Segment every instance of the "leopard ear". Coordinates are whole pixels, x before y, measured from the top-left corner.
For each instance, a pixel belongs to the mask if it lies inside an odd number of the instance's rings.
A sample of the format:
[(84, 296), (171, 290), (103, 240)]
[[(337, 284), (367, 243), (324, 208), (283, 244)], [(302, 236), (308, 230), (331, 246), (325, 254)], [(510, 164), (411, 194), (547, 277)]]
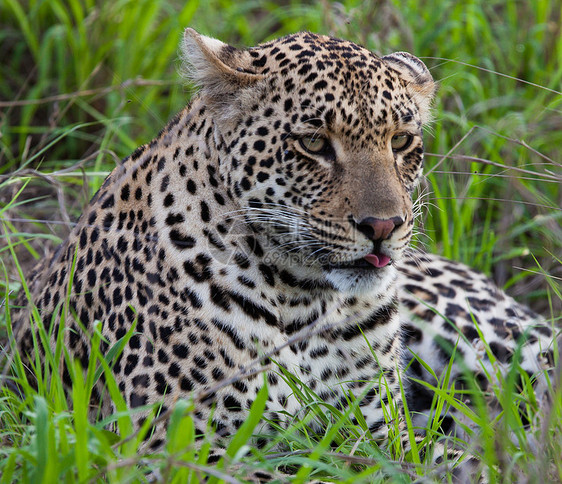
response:
[(242, 88), (249, 86), (264, 78), (264, 76), (254, 72), (252, 68), (252, 58), (248, 51), (237, 49), (216, 39), (202, 35), (190, 28), (186, 28), (181, 48), (186, 77), (201, 89), (202, 94), (213, 100), (222, 101)]
[(417, 103), (421, 113), (423, 123), (429, 122), (431, 117), (430, 111), (431, 103), (437, 90), (437, 86), (425, 64), (418, 58), (406, 52), (397, 52), (381, 57), (385, 64), (398, 72), (401, 78), (407, 81), (410, 92)]

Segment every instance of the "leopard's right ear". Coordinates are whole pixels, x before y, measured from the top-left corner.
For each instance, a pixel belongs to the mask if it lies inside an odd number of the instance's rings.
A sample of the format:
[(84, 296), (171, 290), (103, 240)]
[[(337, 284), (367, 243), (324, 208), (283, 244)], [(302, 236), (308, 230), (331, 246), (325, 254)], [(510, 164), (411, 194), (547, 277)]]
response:
[(418, 105), (423, 123), (428, 123), (431, 119), (431, 104), (435, 94), (437, 86), (432, 77), (430, 72), (423, 62), (418, 58), (406, 52), (397, 52), (382, 57), (383, 62), (390, 67), (395, 70), (406, 83), (412, 97)]
[(253, 58), (247, 50), (238, 49), (213, 38), (202, 35), (190, 28), (186, 28), (181, 47), (185, 76), (201, 90), (202, 95), (217, 101), (222, 101), (242, 88), (251, 86), (265, 77), (258, 73), (252, 65)]

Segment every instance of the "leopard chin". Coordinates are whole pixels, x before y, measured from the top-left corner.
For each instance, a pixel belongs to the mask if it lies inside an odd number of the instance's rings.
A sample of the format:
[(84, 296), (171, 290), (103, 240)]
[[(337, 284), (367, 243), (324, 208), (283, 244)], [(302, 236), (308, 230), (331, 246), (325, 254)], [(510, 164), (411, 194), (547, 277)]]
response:
[(378, 268), (361, 258), (353, 264), (331, 266), (323, 267), (324, 275), (327, 281), (339, 291), (355, 295), (367, 293), (373, 293), (373, 297), (380, 293), (384, 293), (388, 292), (390, 286), (396, 277), (396, 271), (393, 265), (391, 264)]

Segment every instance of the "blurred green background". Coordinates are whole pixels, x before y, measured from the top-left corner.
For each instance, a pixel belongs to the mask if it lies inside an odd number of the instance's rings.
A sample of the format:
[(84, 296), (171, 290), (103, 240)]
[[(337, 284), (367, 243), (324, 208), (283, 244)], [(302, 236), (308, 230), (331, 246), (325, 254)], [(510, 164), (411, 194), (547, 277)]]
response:
[(28, 266), (68, 233), (70, 221), (75, 220), (106, 174), (139, 144), (149, 141), (188, 100), (192, 91), (179, 75), (178, 44), (187, 25), (240, 48), (303, 29), (350, 39), (380, 54), (403, 49), (423, 58), (441, 87), (435, 105), (435, 123), (426, 131), (426, 181), (418, 192), (425, 205), (417, 245), (465, 262), (493, 276), (498, 283), (542, 313), (559, 317), (561, 312), (560, 283), (562, 276), (561, 184), (562, 108), (562, 0), (417, 0), (273, 1), (77, 0), (0, 0), (0, 255), (7, 266), (7, 287), (17, 286), (17, 278), (9, 268), (6, 233), (17, 243), (20, 260)]

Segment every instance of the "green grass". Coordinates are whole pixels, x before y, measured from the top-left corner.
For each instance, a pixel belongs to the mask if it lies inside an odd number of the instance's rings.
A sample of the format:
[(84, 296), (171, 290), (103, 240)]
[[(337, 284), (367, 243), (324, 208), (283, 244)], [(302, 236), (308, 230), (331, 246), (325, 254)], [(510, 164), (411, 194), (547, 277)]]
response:
[[(24, 397), (6, 387), (0, 395), (1, 437), (4, 444), (0, 450), (1, 482), (106, 482), (110, 483), (147, 482), (147, 473), (155, 473), (165, 482), (200, 482), (201, 476), (210, 476), (209, 482), (239, 482), (255, 471), (266, 471), (283, 478), (278, 469), (293, 476), (293, 482), (304, 483), (317, 478), (340, 482), (410, 482), (418, 477), (438, 481), (444, 469), (431, 464), (431, 449), (425, 456), (421, 451), (425, 444), (460, 447), (478, 455), (490, 468), (488, 476), (491, 482), (512, 482), (522, 475), (534, 480), (540, 475), (547, 482), (557, 482), (562, 475), (558, 457), (562, 447), (562, 394), (559, 386), (552, 396), (553, 406), (541, 406), (527, 375), (517, 367), (518, 356), (505, 376), (494, 367), (496, 383), (491, 390), (505, 411), (500, 425), (493, 421), (484, 402), (485, 395), (474, 386), (462, 391), (455, 388), (448, 371), (430, 387), (435, 395), (426, 439), (423, 443), (415, 440), (413, 423), (406, 417), (406, 430), (411, 447), (404, 464), (397, 409), (391, 398), (384, 408), (390, 430), (389, 447), (383, 450), (372, 440), (359, 406), (369, 387), (360, 395), (349, 395), (349, 406), (343, 412), (323, 402), (315, 392), (281, 366), (278, 370), (279, 377), (285, 380), (304, 409), (299, 415), (284, 415), (289, 424), (286, 429), (270, 421), (279, 430), (260, 451), (254, 446), (251, 439), (266, 416), (264, 410), (267, 397), (267, 380), (256, 397), (245, 421), (236, 434), (228, 440), (223, 458), (215, 466), (207, 463), (209, 449), (213, 444), (213, 433), (210, 428), (203, 441), (196, 443), (194, 418), (197, 406), (204, 395), (195, 393), (192, 401), (179, 401), (174, 407), (159, 415), (158, 404), (148, 408), (152, 415), (146, 424), (169, 417), (166, 445), (160, 452), (153, 452), (143, 447), (143, 438), (149, 430), (148, 424), (133, 432), (132, 410), (128, 410), (110, 370), (119, 353), (120, 341), (103, 356), (97, 349), (101, 340), (99, 331), (92, 335), (92, 356), (85, 371), (64, 349), (62, 331), (58, 334), (54, 351), (50, 346), (47, 332), (39, 321), (36, 325), (36, 355), (41, 347), (46, 351), (45, 364), (36, 363), (31, 372), (37, 379), (36, 388), (30, 384), (17, 352), (11, 364), (11, 381), (17, 383)], [(475, 442), (467, 443), (443, 436), (439, 430), (441, 420), (448, 407), (453, 407), (481, 429), (481, 436), (474, 436)], [(94, 386), (103, 372), (110, 397), (118, 411), (112, 416), (99, 422), (88, 420), (90, 398)], [(72, 383), (71, 404), (66, 399), (58, 364), (61, 355), (70, 369)], [(469, 392), (476, 404), (470, 407), (462, 402)], [(523, 391), (516, 390), (515, 385), (518, 375), (523, 379)], [(531, 424), (527, 426), (522, 423), (522, 413)], [(494, 357), (488, 348), (489, 359), (494, 366)], [(385, 387), (382, 375), (377, 385)]]
[[(191, 93), (178, 74), (178, 43), (186, 25), (236, 45), (251, 45), (302, 28), (358, 41), (380, 54), (406, 49), (424, 59), (440, 86), (433, 123), (426, 133), (426, 182), (420, 189), (423, 213), (417, 244), (486, 272), (507, 290), (557, 325), (562, 311), (562, 209), (560, 147), (562, 143), (562, 1), (493, 0), (411, 0), (298, 2), (121, 0), (116, 2), (87, 0), (0, 0), (0, 237), (0, 290), (8, 300), (0, 315), (0, 333), (9, 335), (10, 305), (22, 275), (68, 233), (71, 224), (114, 165), (141, 143), (149, 141), (173, 114), (183, 108)], [(249, 423), (232, 441), (223, 464), (209, 468), (206, 463), (207, 445), (194, 447), (192, 404), (185, 402), (173, 412), (166, 449), (156, 455), (144, 455), (139, 446), (141, 433), (131, 435), (129, 414), (123, 405), (112, 432), (87, 420), (86, 404), (94, 382), (103, 371), (110, 382), (110, 362), (97, 355), (84, 375), (76, 369), (72, 408), (65, 398), (53, 358), (48, 366), (35, 368), (41, 383), (36, 391), (27, 384), (17, 356), (13, 368), (26, 397), (6, 391), (0, 395), (0, 482), (138, 482), (146, 469), (158, 469), (167, 482), (186, 482), (207, 471), (227, 480), (250, 469), (283, 467), (296, 471), (297, 483), (321, 475), (343, 482), (412, 481), (420, 458), (410, 455), (411, 467), (399, 466), (397, 440), (387, 453), (370, 442), (364, 428), (324, 404), (299, 381), (293, 384), (309, 410), (309, 419), (320, 419), (326, 431), (316, 436), (299, 421), (278, 436), (285, 454), (275, 447), (247, 450), (248, 436), (256, 429)], [(482, 425), (482, 459), (502, 471), (489, 476), (493, 482), (512, 482), (520, 475), (553, 483), (562, 479), (561, 390), (553, 396), (554, 404), (540, 422), (533, 416), (540, 410), (530, 385), (519, 396), (513, 393), (516, 366), (496, 392), (507, 413), (500, 426), (493, 426), (483, 404), (471, 416)], [(464, 408), (456, 397), (462, 396), (446, 379), (436, 384), (435, 419), (427, 434), (435, 442), (441, 410), (450, 405)], [(531, 428), (523, 430), (517, 409), (525, 401)], [(260, 420), (261, 410), (256, 403), (248, 422)], [(113, 388), (112, 399), (118, 404), (120, 394)]]

